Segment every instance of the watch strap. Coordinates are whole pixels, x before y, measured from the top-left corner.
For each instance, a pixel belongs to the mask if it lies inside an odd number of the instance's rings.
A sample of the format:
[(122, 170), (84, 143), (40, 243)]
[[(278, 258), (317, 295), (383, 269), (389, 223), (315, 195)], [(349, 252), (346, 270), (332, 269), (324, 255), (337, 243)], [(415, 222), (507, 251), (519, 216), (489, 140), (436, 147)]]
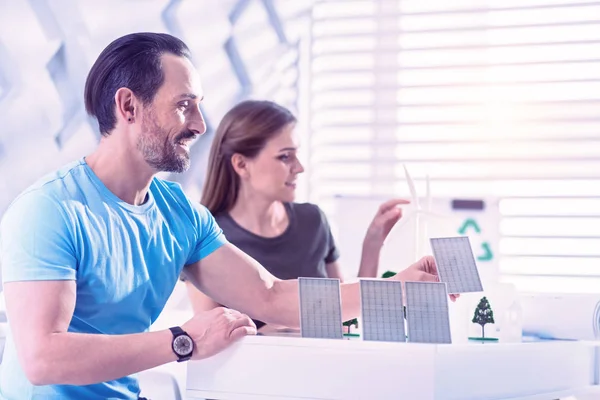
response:
[(170, 327), (169, 329), (172, 333), (174, 338), (182, 334), (186, 334), (186, 333), (181, 327), (177, 326), (173, 327)]

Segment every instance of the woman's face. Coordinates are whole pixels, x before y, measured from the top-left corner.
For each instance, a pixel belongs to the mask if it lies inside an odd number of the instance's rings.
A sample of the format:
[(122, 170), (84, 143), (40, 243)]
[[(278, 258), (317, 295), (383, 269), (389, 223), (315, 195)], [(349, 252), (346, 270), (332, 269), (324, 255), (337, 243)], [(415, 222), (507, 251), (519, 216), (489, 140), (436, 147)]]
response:
[(297, 175), (303, 172), (304, 168), (296, 156), (298, 145), (294, 132), (295, 124), (290, 124), (279, 133), (268, 141), (265, 146), (254, 159), (247, 160), (247, 164), (248, 178), (246, 182), (252, 190), (268, 199), (270, 201), (278, 201), (289, 202), (293, 201), (295, 197), (296, 181)]

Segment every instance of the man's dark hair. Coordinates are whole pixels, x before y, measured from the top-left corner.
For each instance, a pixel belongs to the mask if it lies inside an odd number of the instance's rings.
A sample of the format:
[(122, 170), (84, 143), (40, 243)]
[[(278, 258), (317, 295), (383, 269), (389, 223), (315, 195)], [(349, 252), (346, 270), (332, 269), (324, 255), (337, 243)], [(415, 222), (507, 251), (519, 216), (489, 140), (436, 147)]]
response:
[(119, 88), (127, 87), (146, 105), (152, 102), (156, 93), (164, 81), (164, 76), (161, 65), (161, 56), (166, 53), (190, 58), (190, 51), (183, 41), (171, 35), (162, 33), (134, 33), (116, 39), (103, 50), (89, 72), (85, 86), (84, 95), (86, 111), (98, 120), (100, 132), (106, 137), (115, 126), (116, 120), (114, 96)]

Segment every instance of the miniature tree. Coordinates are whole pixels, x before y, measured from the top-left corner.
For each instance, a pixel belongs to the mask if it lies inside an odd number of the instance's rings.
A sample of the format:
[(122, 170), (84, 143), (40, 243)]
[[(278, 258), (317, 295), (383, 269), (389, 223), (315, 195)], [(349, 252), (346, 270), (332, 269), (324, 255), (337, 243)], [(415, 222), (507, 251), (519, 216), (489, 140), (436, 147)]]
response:
[(344, 326), (348, 328), (348, 332), (346, 333), (350, 334), (351, 332), (351, 326), (353, 326), (356, 328), (358, 328), (358, 322), (357, 318), (354, 318), (354, 319), (344, 322), (343, 325)]
[(478, 305), (475, 310), (474, 315), (472, 322), (481, 325), (482, 333), (482, 338), (485, 338), (484, 326), (489, 323), (495, 323), (492, 309), (487, 298), (484, 296), (480, 301)]

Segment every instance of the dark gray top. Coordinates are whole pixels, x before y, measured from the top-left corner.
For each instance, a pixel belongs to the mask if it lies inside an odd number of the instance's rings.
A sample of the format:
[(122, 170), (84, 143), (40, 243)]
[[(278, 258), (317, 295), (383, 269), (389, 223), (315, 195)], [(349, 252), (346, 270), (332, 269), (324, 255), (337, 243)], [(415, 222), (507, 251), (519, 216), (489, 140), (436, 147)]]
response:
[(268, 238), (256, 235), (237, 224), (228, 213), (215, 215), (216, 220), (226, 236), (227, 240), (255, 259), (277, 278), (282, 279), (294, 279), (300, 277), (327, 277), (325, 265), (335, 261), (339, 258), (339, 253), (336, 247), (325, 215), (318, 206), (310, 203), (284, 203), (289, 219), (289, 224), (285, 232), (276, 237)]

